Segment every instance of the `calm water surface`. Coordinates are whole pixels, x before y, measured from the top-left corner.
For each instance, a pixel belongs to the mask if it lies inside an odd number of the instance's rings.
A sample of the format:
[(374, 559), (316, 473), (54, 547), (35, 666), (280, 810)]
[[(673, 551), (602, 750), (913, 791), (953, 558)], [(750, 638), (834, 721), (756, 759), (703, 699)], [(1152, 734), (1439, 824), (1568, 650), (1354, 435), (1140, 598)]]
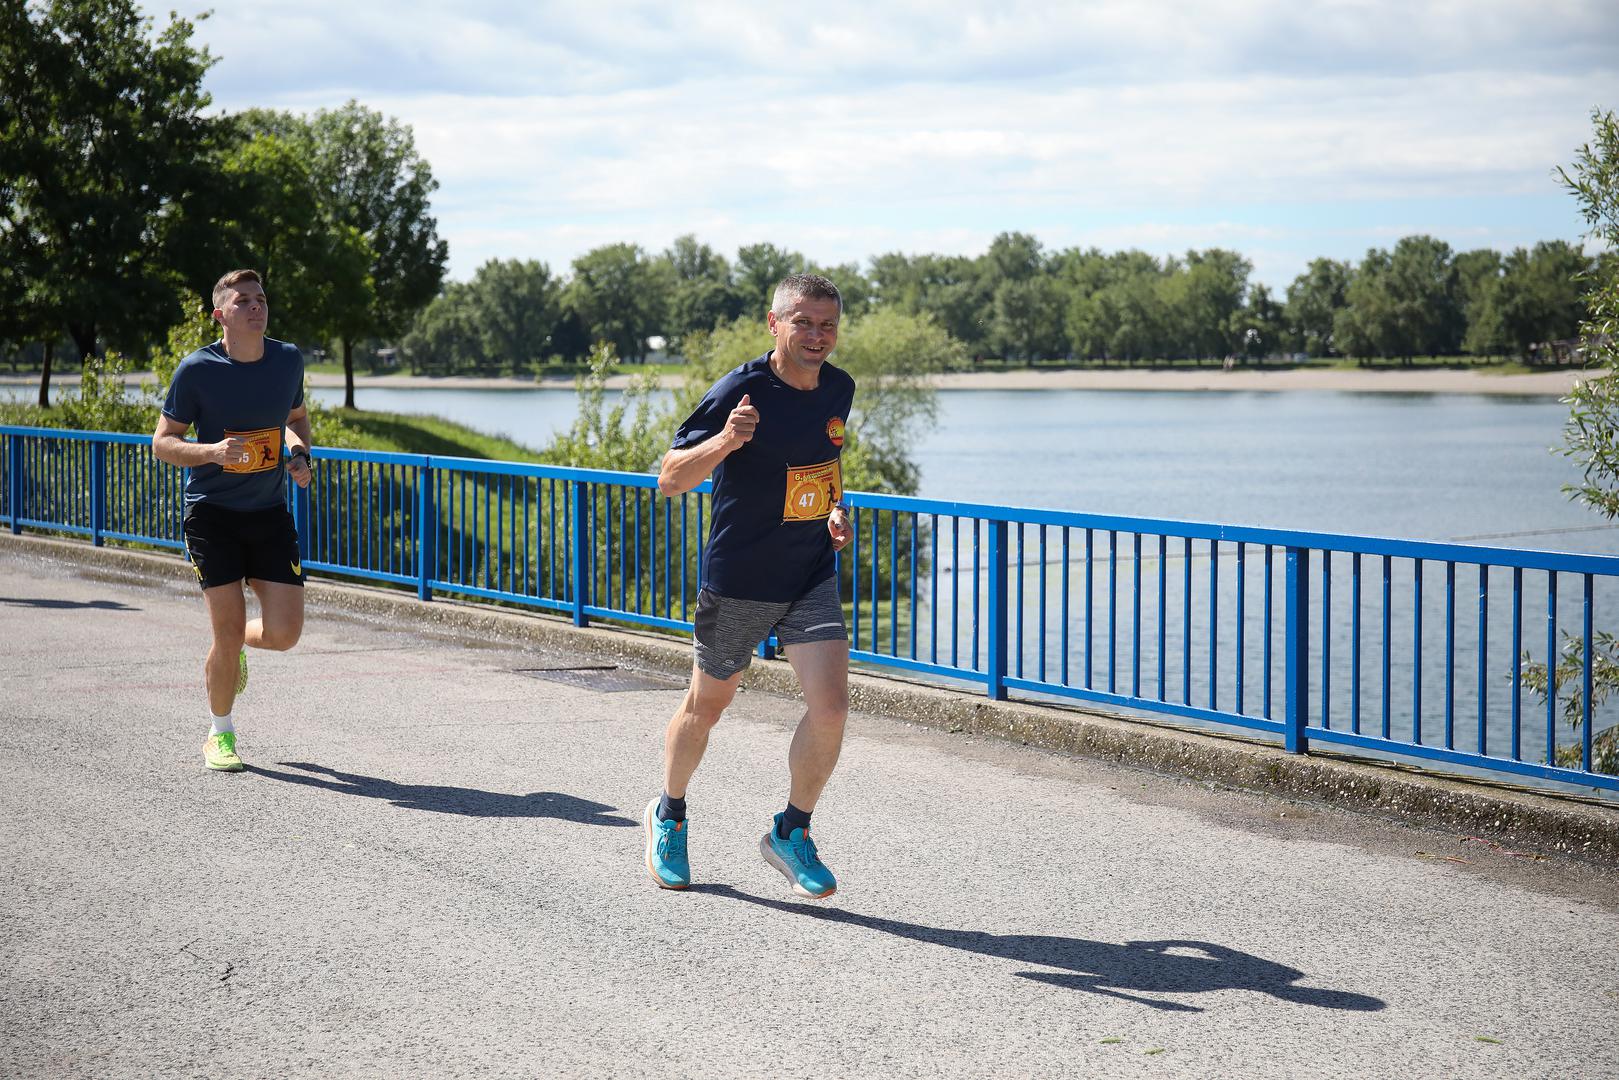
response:
[[(916, 445), (923, 497), (1143, 516), (1429, 539), (1466, 539), (1501, 545), (1613, 553), (1619, 550), (1619, 532), (1561, 493), (1562, 486), (1579, 480), (1575, 467), (1550, 449), (1560, 444), (1568, 408), (1554, 398), (1426, 394), (954, 390), (941, 392), (939, 425)], [(543, 449), (577, 414), (572, 390), (360, 389), (359, 404), (368, 409), (441, 415)], [(312, 391), (323, 404), (339, 402), (341, 390)]]

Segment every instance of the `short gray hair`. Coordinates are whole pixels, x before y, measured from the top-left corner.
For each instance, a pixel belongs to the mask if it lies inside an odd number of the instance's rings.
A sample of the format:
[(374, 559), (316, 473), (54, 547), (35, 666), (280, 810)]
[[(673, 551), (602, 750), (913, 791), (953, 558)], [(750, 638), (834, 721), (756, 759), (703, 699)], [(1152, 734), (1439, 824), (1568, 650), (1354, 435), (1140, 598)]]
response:
[(841, 295), (832, 281), (821, 275), (809, 273), (801, 273), (788, 276), (779, 282), (774, 292), (771, 311), (779, 318), (787, 315), (793, 303), (808, 299), (829, 299), (837, 302), (840, 314), (842, 310)]

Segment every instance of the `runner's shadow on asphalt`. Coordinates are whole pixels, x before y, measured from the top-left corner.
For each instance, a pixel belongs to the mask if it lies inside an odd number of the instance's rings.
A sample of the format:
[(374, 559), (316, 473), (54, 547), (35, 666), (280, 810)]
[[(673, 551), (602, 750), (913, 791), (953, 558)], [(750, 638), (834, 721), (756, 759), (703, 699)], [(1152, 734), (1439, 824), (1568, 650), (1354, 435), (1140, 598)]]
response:
[(141, 610), (114, 600), (74, 601), (45, 598), (11, 597), (0, 597), (0, 604), (43, 609), (79, 609), (125, 611), (136, 611)]
[(285, 782), (387, 801), (402, 808), (475, 817), (526, 818), (550, 818), (584, 824), (632, 828), (640, 822), (612, 814), (617, 808), (563, 793), (540, 792), (518, 795), (454, 786), (404, 784), (376, 777), (349, 773), (306, 762), (277, 762), (282, 766), (303, 772), (283, 772), (255, 765), (244, 765), (244, 771)]
[(1199, 1007), (1139, 995), (1143, 994), (1186, 994), (1236, 989), (1263, 992), (1285, 1001), (1337, 1010), (1368, 1012), (1384, 1010), (1386, 1002), (1364, 994), (1296, 985), (1305, 972), (1244, 952), (1208, 942), (1185, 940), (1137, 941), (1118, 944), (1052, 935), (1022, 934), (997, 935), (980, 931), (945, 929), (796, 902), (753, 896), (725, 885), (693, 885), (690, 892), (733, 898), (793, 915), (887, 933), (902, 938), (1059, 970), (1015, 972), (1018, 977), (1059, 987), (1089, 992), (1142, 1004), (1162, 1011), (1203, 1012)]

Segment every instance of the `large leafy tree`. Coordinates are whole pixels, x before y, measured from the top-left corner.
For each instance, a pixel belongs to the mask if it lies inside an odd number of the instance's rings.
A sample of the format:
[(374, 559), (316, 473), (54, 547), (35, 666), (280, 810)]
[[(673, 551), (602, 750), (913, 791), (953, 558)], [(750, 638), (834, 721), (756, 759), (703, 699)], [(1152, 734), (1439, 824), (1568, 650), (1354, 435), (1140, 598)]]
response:
[(401, 350), (413, 373), (436, 375), (483, 369), (487, 364), (486, 338), (480, 325), (479, 306), (471, 286), (467, 283), (449, 282), (441, 294), (418, 314), (411, 329), (401, 340)]
[(1067, 354), (1068, 344), (1064, 324), (1064, 296), (1059, 282), (1047, 273), (1024, 278), (1003, 280), (994, 293), (991, 338), (992, 345), (1003, 357), (1033, 360)]
[(1505, 349), (1496, 301), (1501, 282), (1502, 255), (1494, 249), (1484, 248), (1456, 254), (1454, 262), (1457, 275), (1457, 289), (1464, 327), (1462, 345), (1463, 351), (1476, 356), (1496, 355)]
[(744, 318), (760, 317), (770, 308), (776, 285), (787, 276), (804, 271), (807, 265), (804, 256), (769, 243), (759, 243), (739, 248), (735, 265), (735, 284)]
[(1584, 310), (1591, 260), (1578, 248), (1564, 240), (1536, 243), (1532, 249), (1517, 248), (1504, 262), (1501, 286), (1497, 293), (1500, 317), (1505, 338), (1520, 355), (1529, 355), (1532, 345), (1575, 338)]
[(712, 329), (722, 323), (728, 323), (742, 313), (742, 299), (733, 283), (731, 268), (727, 260), (692, 234), (677, 237), (661, 258), (670, 279), (667, 329), (672, 340), (678, 344), (693, 332)]
[(1232, 251), (1215, 248), (1203, 252), (1188, 251), (1184, 267), (1174, 267), (1163, 283), (1163, 293), (1179, 351), (1193, 358), (1228, 355), (1234, 351), (1235, 324), (1244, 304), (1252, 265), (1246, 258)]
[(437, 188), (429, 163), (417, 153), (411, 128), (351, 100), (339, 109), (321, 110), (306, 119), (290, 114), (259, 111), (243, 115), (243, 122), (255, 130), (284, 138), (304, 156), (322, 207), (321, 223), (358, 234), (370, 252), (367, 290), (336, 292), (330, 318), (330, 334), (340, 342), (345, 372), (345, 408), (354, 408), (353, 359), (355, 345), (366, 338), (402, 335), (417, 314), (439, 294), (448, 254), (446, 242), (439, 237), (429, 198)]
[(1390, 255), (1389, 284), (1403, 341), (1401, 353), (1408, 358), (1413, 355), (1453, 355), (1459, 350), (1464, 326), (1457, 271), (1449, 245), (1433, 237), (1421, 235), (1401, 238)]
[[(132, 348), (162, 335), (195, 253), (176, 250), (182, 221), (217, 198), (215, 128), (200, 112), (210, 102), (200, 85), (212, 58), (191, 44), (192, 23), (174, 16), (154, 37), (134, 0), (10, 0), (0, 5), (0, 239), (6, 266), (0, 296), (17, 305), (13, 319), (24, 330), (44, 334), (46, 327), (66, 329), (82, 357), (99, 353), (106, 341)], [(48, 350), (40, 403), (47, 400), (50, 371)]]
[(348, 312), (374, 303), (371, 269), (376, 259), (366, 236), (353, 226), (333, 219), (311, 172), (303, 149), (295, 138), (263, 131), (239, 136), (225, 156), (220, 174), (237, 195), (217, 226), (217, 243), (225, 250), (220, 266), (248, 266), (262, 271), (272, 306), (272, 333), (281, 338), (306, 343), (323, 343), (336, 337)]
[(470, 286), (471, 293), (487, 355), (501, 362), (514, 375), (526, 374), (549, 354), (551, 333), (560, 314), (560, 286), (543, 261), (515, 260), (489, 260), (476, 272)]
[(1294, 342), (1308, 354), (1316, 356), (1332, 355), (1340, 351), (1334, 339), (1335, 319), (1347, 302), (1347, 291), (1352, 272), (1348, 263), (1318, 257), (1288, 286), (1285, 303), (1285, 318)]
[(1337, 350), (1346, 355), (1363, 358), (1393, 356), (1405, 350), (1405, 339), (1402, 335), (1390, 272), (1390, 254), (1384, 249), (1371, 249), (1354, 271), (1345, 291), (1345, 304), (1336, 314), (1333, 325), (1333, 341)]
[(574, 277), (568, 288), (568, 303), (598, 340), (604, 340), (613, 345), (621, 359), (645, 360), (648, 337), (662, 330), (666, 319), (669, 278), (638, 245), (619, 243), (599, 247), (573, 260)]

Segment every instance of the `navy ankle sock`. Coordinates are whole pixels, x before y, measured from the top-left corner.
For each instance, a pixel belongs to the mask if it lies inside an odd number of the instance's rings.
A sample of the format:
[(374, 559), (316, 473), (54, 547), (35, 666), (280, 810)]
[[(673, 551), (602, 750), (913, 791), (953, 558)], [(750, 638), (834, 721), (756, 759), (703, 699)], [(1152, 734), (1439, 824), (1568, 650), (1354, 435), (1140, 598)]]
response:
[(683, 797), (678, 799), (672, 798), (666, 792), (662, 794), (657, 812), (658, 820), (672, 820), (681, 821), (685, 819), (687, 811), (686, 801)]
[(795, 828), (801, 828), (808, 831), (812, 812), (803, 811), (789, 802), (783, 815), (778, 830), (778, 836), (782, 839), (787, 839)]

